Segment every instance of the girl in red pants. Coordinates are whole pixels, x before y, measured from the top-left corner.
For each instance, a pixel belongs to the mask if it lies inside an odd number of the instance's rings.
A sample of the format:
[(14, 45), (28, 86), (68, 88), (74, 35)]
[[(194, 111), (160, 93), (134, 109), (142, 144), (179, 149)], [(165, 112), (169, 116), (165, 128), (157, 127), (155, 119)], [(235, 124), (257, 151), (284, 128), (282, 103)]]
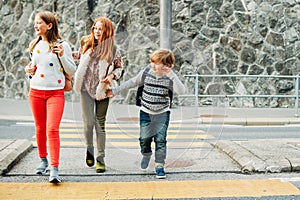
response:
[(48, 165), (47, 154), (47, 138), (50, 151), (50, 165), (51, 163), (49, 182), (56, 183), (61, 181), (58, 175), (58, 171), (60, 150), (59, 125), (63, 115), (65, 99), (64, 94), (65, 79), (64, 72), (70, 75), (75, 74), (76, 66), (72, 57), (72, 52), (68, 43), (61, 40), (61, 37), (58, 31), (58, 24), (54, 15), (50, 12), (40, 12), (36, 14), (34, 22), (34, 27), (37, 38), (30, 43), (29, 47), (32, 57), (32, 61), (24, 70), (30, 75), (30, 83), (29, 100), (35, 122), (36, 130), (36, 135), (39, 157), (41, 158), (41, 162), (36, 171), (37, 174), (44, 174), (47, 170)]

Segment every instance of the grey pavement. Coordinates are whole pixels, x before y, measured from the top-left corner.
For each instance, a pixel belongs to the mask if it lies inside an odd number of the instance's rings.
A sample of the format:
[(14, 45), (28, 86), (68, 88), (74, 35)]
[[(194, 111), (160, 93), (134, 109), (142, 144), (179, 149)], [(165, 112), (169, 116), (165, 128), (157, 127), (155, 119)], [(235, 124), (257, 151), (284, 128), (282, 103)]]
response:
[[(227, 163), (233, 162), (237, 164), (239, 170), (245, 173), (266, 172), (300, 172), (300, 139), (271, 140), (267, 139), (265, 140), (245, 140), (241, 141), (223, 140), (212, 142), (206, 150), (196, 150), (192, 148), (188, 150), (175, 150), (168, 156), (170, 165), (168, 171), (178, 172), (179, 171), (185, 171), (208, 170), (200, 167), (204, 160), (206, 163), (210, 163), (209, 168), (215, 167), (214, 161), (218, 158)], [(202, 124), (211, 125), (220, 124), (252, 126), (275, 125), (300, 124), (300, 119), (293, 108), (240, 108), (218, 107), (203, 107), (185, 106), (171, 109), (171, 123), (176, 124), (190, 124), (196, 126)], [(22, 139), (13, 140), (11, 139), (1, 139), (1, 132), (0, 135), (0, 174), (8, 173), (17, 162), (23, 158), (29, 163), (36, 159), (36, 152), (30, 151), (33, 147), (30, 141)], [(27, 100), (4, 99), (0, 99), (0, 120), (33, 121), (30, 108)], [(107, 123), (111, 124), (132, 123), (137, 124), (139, 108), (134, 105), (122, 105), (112, 102), (109, 107), (107, 118)], [(124, 149), (115, 147), (107, 151), (112, 155), (119, 155), (125, 152), (133, 160), (132, 165), (124, 169), (123, 162), (119, 162), (110, 161), (110, 168), (111, 173), (131, 173), (138, 164), (140, 158), (138, 150), (132, 149)], [(77, 102), (66, 102), (65, 113), (64, 111), (63, 122), (81, 122), (81, 117), (80, 104)], [(84, 156), (84, 147), (72, 153), (80, 157)], [(20, 173), (26, 173), (25, 168), (22, 166), (13, 170), (20, 170)], [(193, 164), (187, 165), (189, 159), (193, 160)], [(75, 150), (68, 149), (64, 152), (73, 151)], [(220, 168), (215, 170), (223, 170), (220, 164)], [(190, 157), (185, 157), (187, 153)], [(127, 160), (128, 156), (123, 158)], [(81, 173), (77, 171), (73, 173)], [(197, 163), (197, 157), (199, 158)], [(176, 167), (177, 165), (182, 167)]]

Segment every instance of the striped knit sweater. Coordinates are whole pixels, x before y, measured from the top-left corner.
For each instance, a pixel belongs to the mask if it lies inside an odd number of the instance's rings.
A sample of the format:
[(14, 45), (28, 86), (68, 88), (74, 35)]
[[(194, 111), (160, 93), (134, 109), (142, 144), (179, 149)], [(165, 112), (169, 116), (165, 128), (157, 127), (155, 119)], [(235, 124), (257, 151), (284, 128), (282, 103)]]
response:
[(156, 76), (153, 71), (148, 71), (150, 72), (145, 72), (146, 74), (144, 82), (144, 86), (142, 94), (141, 105), (149, 110), (153, 111), (154, 112), (159, 112), (163, 110), (164, 110), (170, 106), (170, 99), (168, 94), (170, 89), (172, 90), (173, 85), (173, 81), (169, 78), (167, 76), (157, 77)]
[[(144, 88), (142, 96), (141, 109), (145, 112), (151, 114), (159, 114), (165, 112), (169, 110), (170, 103), (170, 99), (168, 95), (168, 90), (171, 85), (173, 85), (173, 93), (181, 94), (185, 94), (185, 87), (176, 74), (172, 71), (166, 76), (161, 76), (157, 74), (151, 69), (150, 69), (144, 80)], [(145, 68), (140, 71), (138, 75), (126, 81), (117, 87), (112, 89), (113, 94), (116, 95), (122, 91), (142, 85), (142, 78)], [(146, 66), (149, 67), (151, 66)]]

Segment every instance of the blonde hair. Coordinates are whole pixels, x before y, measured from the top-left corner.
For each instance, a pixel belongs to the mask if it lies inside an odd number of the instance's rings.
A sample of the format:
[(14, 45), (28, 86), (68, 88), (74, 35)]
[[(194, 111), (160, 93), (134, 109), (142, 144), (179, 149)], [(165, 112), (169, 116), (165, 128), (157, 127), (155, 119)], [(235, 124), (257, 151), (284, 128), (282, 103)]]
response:
[[(94, 22), (91, 28), (91, 33), (86, 42), (83, 48), (83, 53), (90, 49), (92, 50), (91, 55), (93, 57), (98, 57), (102, 60), (105, 60), (110, 63), (113, 59), (114, 38), (114, 29), (113, 24), (108, 18), (104, 17), (98, 17)], [(100, 37), (96, 41), (94, 34), (94, 28), (95, 24), (100, 21), (102, 25), (101, 29), (102, 29)]]
[[(58, 23), (56, 18), (53, 13), (52, 13), (48, 11), (43, 11), (45, 12), (39, 12), (35, 15), (38, 16), (47, 24), (47, 25), (51, 23), (52, 24), (52, 28), (51, 29), (47, 31), (46, 35), (47, 41), (50, 45), (48, 46), (53, 47), (57, 41), (61, 39), (61, 35), (59, 34), (58, 27)], [(32, 51), (38, 42), (42, 39), (41, 36), (39, 36), (30, 43), (29, 47), (29, 51)]]
[(150, 57), (150, 61), (154, 63), (163, 63), (161, 64), (166, 65), (170, 67), (173, 67), (175, 60), (175, 59), (174, 55), (172, 51), (168, 49), (158, 49), (160, 50), (156, 50)]

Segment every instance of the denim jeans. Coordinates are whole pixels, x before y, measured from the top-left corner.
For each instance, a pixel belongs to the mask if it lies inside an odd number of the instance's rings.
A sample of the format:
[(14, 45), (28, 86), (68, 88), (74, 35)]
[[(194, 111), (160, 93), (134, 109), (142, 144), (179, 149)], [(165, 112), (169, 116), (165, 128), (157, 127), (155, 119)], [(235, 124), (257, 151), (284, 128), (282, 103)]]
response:
[(151, 144), (154, 138), (155, 146), (155, 163), (160, 163), (164, 164), (165, 163), (166, 155), (166, 147), (167, 139), (166, 141), (167, 134), (167, 130), (169, 125), (170, 115), (170, 111), (165, 112), (160, 114), (153, 115), (140, 111), (140, 139), (139, 137), (141, 152), (143, 156), (151, 156), (152, 154)]

